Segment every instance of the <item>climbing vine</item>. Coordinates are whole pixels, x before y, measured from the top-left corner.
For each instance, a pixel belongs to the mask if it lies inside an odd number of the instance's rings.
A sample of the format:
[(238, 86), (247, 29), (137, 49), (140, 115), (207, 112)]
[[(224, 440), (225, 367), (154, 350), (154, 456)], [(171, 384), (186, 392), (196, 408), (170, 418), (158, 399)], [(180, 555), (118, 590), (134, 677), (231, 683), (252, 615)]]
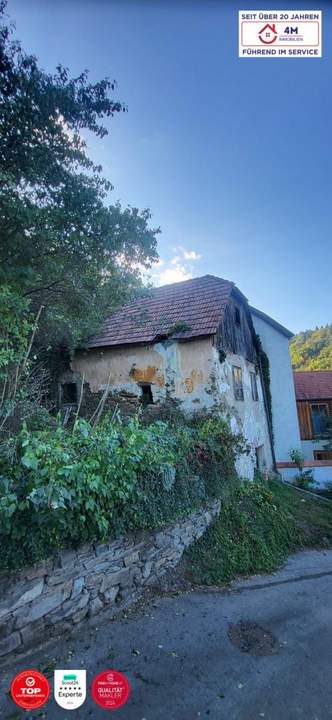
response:
[(266, 400), (267, 409), (269, 417), (272, 431), (273, 429), (272, 404), (272, 399), (270, 383), (270, 366), (269, 359), (267, 355), (263, 349), (260, 338), (256, 333), (255, 338), (255, 345), (257, 356), (257, 369), (260, 373)]

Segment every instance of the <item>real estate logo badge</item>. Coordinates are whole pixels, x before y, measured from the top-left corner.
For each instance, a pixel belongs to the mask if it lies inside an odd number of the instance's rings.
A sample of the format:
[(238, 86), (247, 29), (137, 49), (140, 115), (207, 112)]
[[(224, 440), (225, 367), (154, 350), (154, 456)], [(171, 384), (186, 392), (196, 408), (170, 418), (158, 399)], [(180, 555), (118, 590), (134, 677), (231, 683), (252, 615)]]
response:
[(83, 704), (86, 698), (86, 670), (80, 670), (54, 670), (54, 696), (58, 705), (67, 710), (75, 710)]
[(280, 11), (270, 10), (241, 10), (239, 14), (239, 57), (258, 58), (278, 57), (299, 58), (318, 58), (322, 56), (322, 12), (318, 10), (284, 10)]

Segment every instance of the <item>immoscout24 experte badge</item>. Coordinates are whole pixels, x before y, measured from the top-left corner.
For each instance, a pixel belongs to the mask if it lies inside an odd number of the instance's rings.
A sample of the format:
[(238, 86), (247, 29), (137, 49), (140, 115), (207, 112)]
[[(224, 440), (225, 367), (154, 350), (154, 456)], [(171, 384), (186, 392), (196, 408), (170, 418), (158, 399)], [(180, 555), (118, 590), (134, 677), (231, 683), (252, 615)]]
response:
[(86, 698), (86, 670), (79, 669), (81, 670), (54, 670), (54, 697), (59, 706), (70, 711), (76, 709), (82, 705)]

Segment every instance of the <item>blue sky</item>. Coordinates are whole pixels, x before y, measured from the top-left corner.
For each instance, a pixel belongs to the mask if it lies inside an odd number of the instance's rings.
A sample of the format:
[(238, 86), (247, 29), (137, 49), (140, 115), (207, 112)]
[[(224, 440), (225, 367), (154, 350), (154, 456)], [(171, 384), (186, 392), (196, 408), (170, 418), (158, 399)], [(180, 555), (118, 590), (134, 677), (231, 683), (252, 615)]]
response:
[[(118, 80), (117, 97), (128, 105), (128, 112), (109, 122), (110, 134), (102, 140), (89, 139), (89, 154), (101, 163), (114, 188), (112, 199), (141, 208), (149, 207), (153, 214), (152, 224), (163, 229), (159, 239), (160, 264), (152, 273), (157, 283), (210, 273), (233, 280), (250, 301), (294, 331), (332, 322), (331, 281), (332, 257), (331, 227), (332, 223), (331, 40), (326, 31), (332, 20), (332, 4), (293, 0), (289, 3), (236, 2), (201, 0), (118, 0), (9, 0), (8, 9), (25, 48), (37, 55), (43, 68), (51, 71), (59, 61), (76, 74), (88, 67), (92, 81), (107, 75)], [(323, 59), (238, 59), (238, 9), (290, 9), (323, 9)]]

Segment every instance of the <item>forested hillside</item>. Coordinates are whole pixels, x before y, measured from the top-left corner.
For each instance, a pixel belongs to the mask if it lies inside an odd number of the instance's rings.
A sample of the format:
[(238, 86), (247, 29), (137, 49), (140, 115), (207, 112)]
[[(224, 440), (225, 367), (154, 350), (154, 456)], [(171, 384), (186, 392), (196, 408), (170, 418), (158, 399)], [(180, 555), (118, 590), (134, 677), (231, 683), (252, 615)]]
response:
[(332, 324), (329, 324), (313, 330), (307, 330), (296, 335), (292, 340), (290, 346), (292, 364), (295, 369), (300, 370), (332, 370)]

